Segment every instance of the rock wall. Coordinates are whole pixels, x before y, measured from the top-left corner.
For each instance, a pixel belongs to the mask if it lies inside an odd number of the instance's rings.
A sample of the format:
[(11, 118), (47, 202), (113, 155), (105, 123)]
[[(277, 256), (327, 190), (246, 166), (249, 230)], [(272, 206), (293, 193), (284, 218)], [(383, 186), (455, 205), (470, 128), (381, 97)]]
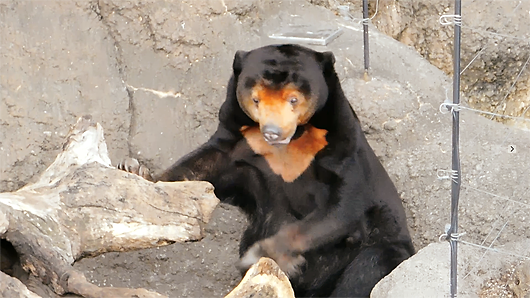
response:
[[(530, 1), (516, 1), (474, 0), (472, 1), (463, 1), (462, 8), (461, 67), (463, 71), (461, 81), (464, 103), (477, 109), (503, 114), (514, 117), (530, 117), (526, 110), (530, 108), (530, 72), (527, 67), (530, 59), (529, 50), (530, 28), (528, 24), (528, 14), (530, 10)], [(431, 63), (449, 75), (453, 74), (453, 26), (442, 26), (439, 21), (440, 15), (454, 15), (454, 0), (434, 1), (392, 0), (369, 0), (370, 17), (372, 17), (372, 23), (378, 30), (415, 49)], [(348, 5), (355, 22), (362, 20), (362, 1), (334, 0), (307, 1), (329, 8), (339, 14), (339, 5)], [(510, 119), (495, 117), (496, 120), (527, 128), (530, 127), (528, 120)]]
[(237, 49), (257, 47), (259, 39), (252, 26), (260, 20), (253, 1), (202, 1), (196, 4), (192, 1), (163, 2), (159, 1), (1, 1), (0, 6), (0, 68), (2, 72), (0, 94), (0, 191), (13, 191), (30, 181), (52, 161), (69, 127), (79, 115), (90, 114), (105, 127), (111, 158), (115, 163), (122, 157), (128, 155), (138, 158), (155, 170), (167, 167), (179, 157), (206, 140), (215, 127), (217, 110), (224, 97), (224, 86), (228, 80), (232, 57)]
[[(530, 57), (529, 52), (530, 27), (528, 25), (528, 14), (530, 10), (530, 1), (514, 1), (476, 0), (462, 2), (462, 38), (461, 61), (462, 77), (461, 86), (466, 103), (478, 109), (514, 116), (523, 116), (530, 117), (530, 113), (523, 115), (530, 106), (530, 71), (526, 68)], [(452, 76), (453, 70), (453, 26), (442, 26), (439, 22), (439, 15), (454, 15), (454, 1), (414, 1), (380, 0), (378, 13), (374, 19), (374, 25), (381, 31), (414, 48), (434, 65)], [(528, 123), (517, 123), (528, 128)], [(372, 3), (372, 13), (376, 11)]]
[(128, 153), (127, 139), (129, 134), (131, 118), (129, 111), (130, 100), (119, 67), (119, 61), (114, 42), (109, 36), (107, 29), (95, 14), (88, 13), (91, 7), (86, 1), (84, 5), (67, 1), (1, 1), (0, 6), (0, 65), (1, 73), (0, 90), (0, 191), (14, 191), (28, 182), (52, 162), (59, 151), (59, 147), (69, 129), (69, 125), (74, 124), (78, 116), (84, 114), (92, 114), (108, 129), (106, 137), (113, 158)]

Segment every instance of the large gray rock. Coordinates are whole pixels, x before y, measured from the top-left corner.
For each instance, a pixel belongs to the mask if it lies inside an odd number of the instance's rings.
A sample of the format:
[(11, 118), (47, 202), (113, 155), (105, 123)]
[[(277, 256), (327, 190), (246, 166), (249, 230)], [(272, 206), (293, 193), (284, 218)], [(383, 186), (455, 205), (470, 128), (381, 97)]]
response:
[[(446, 298), (450, 288), (450, 248), (448, 243), (433, 243), (418, 251), (418, 253), (401, 264), (391, 273), (377, 284), (372, 291), (370, 298), (384, 298), (388, 297), (399, 298), (406, 298), (410, 297), (421, 298)], [(458, 297), (474, 298), (479, 296), (475, 293), (467, 293), (469, 286), (465, 280), (459, 279), (458, 283), (459, 289), (466, 289), (458, 291)]]
[(196, 2), (174, 1), (120, 1), (106, 0), (98, 2), (95, 13), (107, 27), (116, 47), (122, 67), (122, 73), (130, 98), (131, 125), (129, 142), (131, 155), (137, 158), (157, 172), (171, 165), (176, 159), (207, 140), (217, 125), (217, 111), (225, 96), (225, 85), (228, 80), (233, 56), (237, 49), (259, 46), (259, 35), (255, 35), (253, 23), (259, 22), (256, 6), (257, 1), (200, 1)]
[(105, 127), (109, 127), (106, 137), (109, 143), (110, 154), (112, 159), (128, 153), (127, 141), (130, 119), (128, 115), (129, 99), (120, 71), (117, 66), (120, 62), (106, 28), (96, 15), (91, 13), (89, 2), (84, 1), (79, 4), (72, 1), (0, 1), (0, 68), (2, 72), (0, 79), (0, 191), (14, 191), (28, 182), (50, 164), (59, 151), (59, 147), (69, 129), (70, 123), (74, 123), (77, 117), (86, 114), (91, 114)]
[[(524, 298), (528, 290), (528, 262), (524, 263), (515, 270), (511, 269), (512, 264), (516, 264), (519, 257), (510, 255), (509, 251), (518, 246), (528, 246), (529, 240), (523, 240), (503, 246), (497, 250), (486, 251), (476, 247), (460, 244), (458, 250), (458, 267), (457, 296), (467, 298), (490, 297), (511, 297)], [(372, 291), (370, 298), (406, 298), (410, 297), (421, 298), (446, 298), (450, 290), (450, 247), (448, 242), (432, 243), (422, 249), (401, 264), (392, 272), (378, 283)], [(498, 278), (507, 273), (508, 278), (501, 283), (497, 282)]]

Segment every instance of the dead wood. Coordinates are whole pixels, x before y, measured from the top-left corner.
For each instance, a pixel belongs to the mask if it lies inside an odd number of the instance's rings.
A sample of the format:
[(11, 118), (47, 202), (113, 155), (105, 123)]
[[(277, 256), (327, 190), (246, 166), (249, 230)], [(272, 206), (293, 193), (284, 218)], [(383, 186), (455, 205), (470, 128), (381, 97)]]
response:
[(237, 287), (232, 290), (225, 298), (257, 298), (261, 297), (266, 298), (294, 298), (294, 292), (287, 276), (272, 259), (263, 257), (248, 270), (244, 277)]
[(158, 246), (178, 241), (200, 240), (204, 234), (203, 228), (219, 201), (213, 193), (213, 187), (207, 182), (152, 183), (135, 175), (121, 171), (111, 166), (101, 126), (87, 116), (80, 118), (70, 132), (60, 154), (36, 182), (25, 186), (16, 192), (0, 194), (0, 237), (8, 240), (14, 247), (19, 255), (23, 268), (51, 287), (57, 294), (74, 293), (86, 297), (164, 297), (160, 294), (143, 289), (101, 288), (88, 282), (82, 273), (73, 269), (72, 264), (81, 257), (112, 251), (123, 251)]

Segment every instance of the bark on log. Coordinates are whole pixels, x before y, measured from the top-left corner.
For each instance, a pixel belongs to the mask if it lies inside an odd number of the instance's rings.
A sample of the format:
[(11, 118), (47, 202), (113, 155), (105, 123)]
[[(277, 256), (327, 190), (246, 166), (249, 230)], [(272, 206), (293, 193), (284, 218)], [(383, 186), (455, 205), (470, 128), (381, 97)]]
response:
[(74, 293), (86, 297), (164, 297), (159, 294), (142, 289), (100, 288), (88, 282), (82, 273), (75, 270), (71, 265), (80, 257), (112, 251), (123, 251), (163, 245), (178, 241), (199, 240), (204, 236), (204, 228), (218, 202), (213, 192), (213, 186), (207, 182), (152, 183), (135, 175), (117, 169), (111, 166), (101, 126), (93, 121), (90, 116), (80, 117), (70, 132), (61, 152), (56, 159), (35, 183), (27, 185), (13, 193), (0, 193), (0, 237), (8, 240), (15, 248), (20, 257), (23, 268), (53, 288), (57, 294)]
[(266, 298), (294, 298), (294, 292), (287, 276), (272, 259), (263, 257), (249, 269), (242, 280), (237, 287), (232, 290), (225, 298), (257, 298), (261, 297)]

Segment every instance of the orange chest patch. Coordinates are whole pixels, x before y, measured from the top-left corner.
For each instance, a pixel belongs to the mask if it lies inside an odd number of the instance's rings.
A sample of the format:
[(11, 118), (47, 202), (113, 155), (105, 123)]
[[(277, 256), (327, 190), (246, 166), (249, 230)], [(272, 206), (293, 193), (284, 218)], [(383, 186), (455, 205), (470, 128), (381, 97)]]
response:
[(277, 147), (269, 144), (265, 141), (260, 131), (259, 127), (244, 127), (240, 130), (251, 148), (255, 153), (263, 156), (274, 173), (281, 176), (285, 182), (292, 182), (302, 174), (309, 166), (317, 153), (321, 150), (328, 144), (325, 137), (327, 132), (326, 130), (316, 128), (310, 125), (306, 125), (305, 130), (300, 137), (286, 145)]

